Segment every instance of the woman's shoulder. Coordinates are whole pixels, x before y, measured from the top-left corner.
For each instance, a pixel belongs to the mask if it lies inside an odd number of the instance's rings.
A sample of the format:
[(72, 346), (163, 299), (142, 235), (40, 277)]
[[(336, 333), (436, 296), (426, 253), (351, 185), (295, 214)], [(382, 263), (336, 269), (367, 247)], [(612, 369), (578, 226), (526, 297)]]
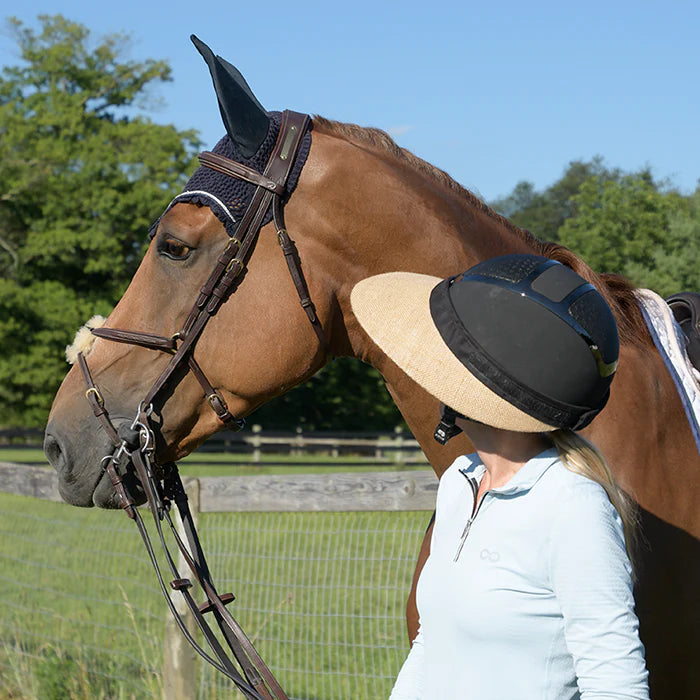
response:
[(602, 497), (607, 498), (605, 490), (599, 483), (587, 476), (571, 469), (561, 459), (557, 459), (544, 476), (551, 489), (556, 490), (558, 494), (563, 498), (572, 499), (594, 499)]
[(592, 479), (569, 468), (559, 459), (548, 472), (546, 476), (549, 488), (549, 495), (553, 505), (554, 514), (553, 522), (568, 522), (582, 524), (596, 522), (617, 529), (621, 526), (621, 520), (606, 491), (602, 485)]

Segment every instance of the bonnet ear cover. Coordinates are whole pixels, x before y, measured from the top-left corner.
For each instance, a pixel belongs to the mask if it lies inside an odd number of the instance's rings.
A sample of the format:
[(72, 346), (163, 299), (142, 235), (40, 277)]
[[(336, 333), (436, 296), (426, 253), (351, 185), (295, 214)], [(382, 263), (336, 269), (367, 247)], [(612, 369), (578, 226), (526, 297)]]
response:
[(215, 56), (209, 47), (192, 34), (191, 39), (197, 49), (207, 63), (213, 82), (222, 118), (228, 135), (238, 146), (243, 156), (249, 158), (255, 154), (267, 135), (269, 127), (269, 118), (266, 110), (262, 107), (237, 69), (219, 56)]

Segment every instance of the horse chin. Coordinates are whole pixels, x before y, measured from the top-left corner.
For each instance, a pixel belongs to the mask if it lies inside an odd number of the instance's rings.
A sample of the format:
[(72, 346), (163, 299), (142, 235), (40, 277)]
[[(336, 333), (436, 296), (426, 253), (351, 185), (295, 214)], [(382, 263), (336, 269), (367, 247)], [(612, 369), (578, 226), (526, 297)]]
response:
[(121, 507), (118, 497), (106, 473), (102, 478), (93, 492), (91, 500), (93, 505), (105, 509), (117, 509)]
[(58, 491), (64, 501), (70, 505), (89, 508), (96, 506), (100, 508), (114, 509), (120, 507), (117, 496), (106, 473), (104, 471), (102, 476), (95, 475), (91, 483), (86, 479), (78, 481), (59, 474), (58, 481)]
[[(114, 489), (106, 472), (105, 472), (92, 493), (91, 504), (99, 508), (108, 509), (118, 509), (122, 507), (119, 497)], [(125, 488), (136, 505), (140, 505), (146, 502), (146, 496), (144, 491), (137, 479), (132, 468), (128, 467), (122, 478)]]
[(93, 492), (91, 489), (77, 486), (76, 483), (65, 479), (59, 476), (58, 481), (58, 490), (61, 497), (65, 502), (71, 505), (81, 507), (93, 507)]

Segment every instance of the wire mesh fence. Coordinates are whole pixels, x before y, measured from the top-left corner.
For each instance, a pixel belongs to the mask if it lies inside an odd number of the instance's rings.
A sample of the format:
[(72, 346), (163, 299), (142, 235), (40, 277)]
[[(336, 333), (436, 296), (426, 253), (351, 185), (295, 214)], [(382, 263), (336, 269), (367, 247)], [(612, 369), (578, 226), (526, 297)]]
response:
[[(407, 650), (404, 610), (417, 553), (428, 518), (423, 511), (364, 512), (201, 513), (199, 530), (219, 592), (235, 592), (232, 611), (290, 696), (297, 699), (386, 698)], [(0, 697), (53, 698), (51, 688), (57, 684), (71, 689), (71, 698), (150, 698), (162, 695), (166, 609), (135, 528), (121, 512), (85, 510), (28, 497), (0, 494), (0, 687)], [(195, 665), (197, 696), (205, 699), (232, 697), (231, 684), (206, 666)]]
[(0, 499), (0, 640), (0, 689), (9, 697), (53, 697), (55, 688), (66, 687), (66, 697), (150, 697), (156, 689), (162, 654), (163, 615), (132, 528), (121, 513), (99, 513), (25, 497), (1, 494)]
[[(235, 613), (292, 697), (305, 699), (376, 698), (387, 697), (407, 650), (404, 606), (427, 517), (412, 512), (372, 513), (321, 513), (221, 514), (214, 524), (207, 518), (203, 529), (207, 551), (220, 553), (213, 557), (216, 580), (240, 595)], [(200, 697), (221, 696), (222, 681), (208, 671), (201, 676)]]

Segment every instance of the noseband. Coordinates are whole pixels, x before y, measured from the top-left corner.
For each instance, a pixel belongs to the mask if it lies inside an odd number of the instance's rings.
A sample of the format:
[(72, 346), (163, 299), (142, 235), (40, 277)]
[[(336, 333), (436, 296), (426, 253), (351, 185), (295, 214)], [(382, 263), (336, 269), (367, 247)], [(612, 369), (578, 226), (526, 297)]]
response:
[[(229, 241), (204, 285), (181, 330), (170, 337), (135, 331), (101, 327), (91, 330), (94, 335), (109, 340), (172, 353), (170, 362), (140, 403), (133, 422), (116, 428), (110, 419), (101, 392), (93, 380), (85, 356), (79, 353), (78, 363), (87, 387), (86, 398), (114, 446), (114, 452), (103, 459), (101, 472), (95, 488), (107, 472), (124, 511), (136, 523), (157, 575), (162, 592), (177, 623), (190, 644), (202, 657), (234, 682), (246, 698), (261, 700), (288, 700), (286, 695), (247, 637), (225, 606), (234, 599), (232, 594), (219, 595), (215, 589), (193, 521), (176, 463), (157, 464), (155, 458), (155, 436), (151, 421), (154, 401), (178, 369), (186, 366), (200, 383), (208, 403), (224, 425), (233, 430), (241, 430), (245, 419), (233, 417), (220, 391), (212, 386), (194, 358), (194, 348), (208, 321), (227, 297), (235, 291), (253, 248), (266, 213), (271, 205), (278, 239), (302, 305), (324, 351), (328, 353), (328, 345), (301, 271), (295, 246), (284, 227), (282, 200), (299, 145), (309, 125), (309, 116), (285, 110), (277, 140), (263, 174), (216, 153), (206, 152), (199, 154), (200, 164), (220, 173), (252, 183), (257, 187), (234, 236)], [(191, 635), (170, 597), (148, 533), (124, 480), (129, 463), (133, 467), (145, 493), (173, 580), (169, 587), (180, 592), (215, 656), (203, 649)], [(166, 544), (162, 526), (164, 519), (168, 524), (175, 542), (207, 600), (198, 607), (190, 592), (192, 581), (181, 576)], [(204, 618), (209, 611), (213, 614), (239, 670)], [(180, 537), (170, 517), (171, 503), (176, 504), (184, 526), (187, 544)]]

